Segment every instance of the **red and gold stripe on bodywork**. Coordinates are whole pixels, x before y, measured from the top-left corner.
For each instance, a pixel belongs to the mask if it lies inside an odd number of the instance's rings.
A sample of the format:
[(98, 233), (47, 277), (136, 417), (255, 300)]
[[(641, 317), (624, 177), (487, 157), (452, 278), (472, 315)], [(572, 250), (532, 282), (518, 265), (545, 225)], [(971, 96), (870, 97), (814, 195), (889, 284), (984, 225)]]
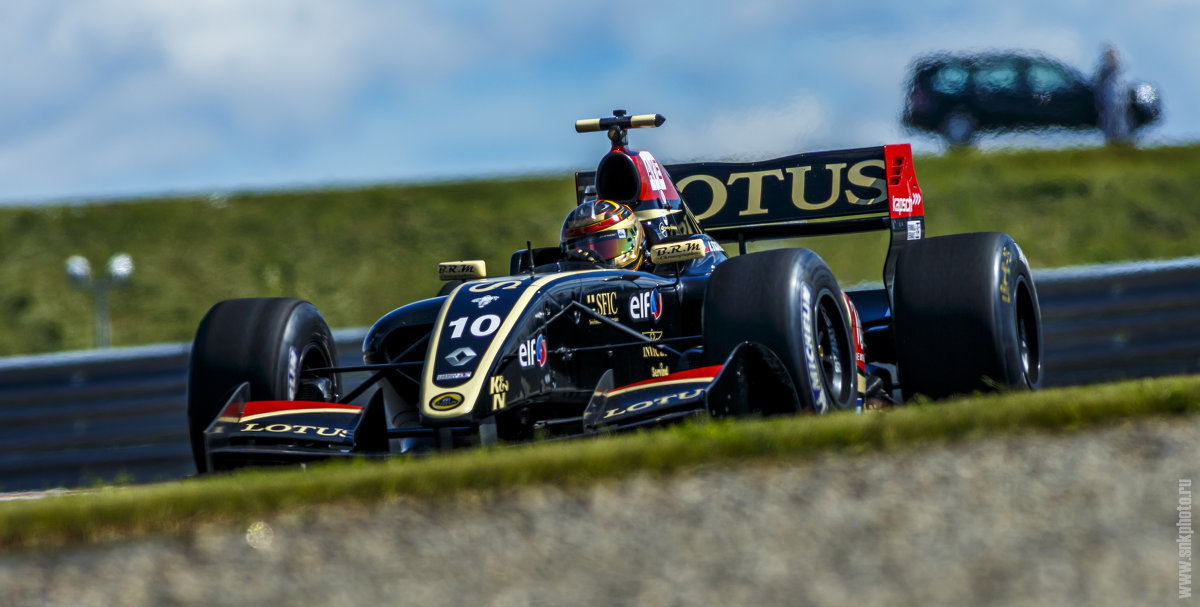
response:
[(302, 401), (253, 401), (247, 403), (239, 421), (247, 422), (256, 420), (287, 415), (321, 413), (341, 413), (355, 415), (362, 413), (363, 406), (334, 403)]
[(712, 383), (723, 368), (723, 364), (681, 371), (658, 378), (643, 380), (604, 392), (604, 397), (615, 397), (630, 392), (646, 389), (655, 389), (663, 387), (678, 385), (703, 384)]

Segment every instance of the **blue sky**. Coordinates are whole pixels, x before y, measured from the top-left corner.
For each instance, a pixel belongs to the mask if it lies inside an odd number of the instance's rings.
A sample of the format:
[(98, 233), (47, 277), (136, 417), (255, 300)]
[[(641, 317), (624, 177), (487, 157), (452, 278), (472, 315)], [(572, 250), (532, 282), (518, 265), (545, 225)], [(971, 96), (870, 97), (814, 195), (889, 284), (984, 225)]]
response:
[[(1194, 74), (1200, 62), (1200, 4), (1190, 0), (1017, 0), (971, 3), (954, 0), (908, 0), (901, 2), (762, 0), (676, 2), (523, 0), (501, 2), (334, 0), (7, 0), (0, 9), (0, 204), (28, 204), (123, 197), (419, 181), (481, 176), (555, 173), (593, 167), (605, 147), (603, 135), (573, 133), (574, 119), (607, 115), (615, 108), (668, 116), (664, 128), (636, 133), (632, 142), (668, 162), (707, 159), (757, 159), (797, 152), (911, 141), (919, 151), (938, 152), (936, 139), (904, 133), (898, 123), (905, 70), (914, 56), (940, 50), (1037, 49), (1091, 74), (1106, 41), (1121, 49), (1128, 79), (1153, 81), (1162, 92), (1166, 118), (1149, 133), (1154, 143), (1200, 142), (1200, 82)], [(1045, 145), (1044, 141), (1016, 136), (988, 140), (987, 145)], [(1095, 134), (1053, 140), (1053, 145), (1099, 143)]]

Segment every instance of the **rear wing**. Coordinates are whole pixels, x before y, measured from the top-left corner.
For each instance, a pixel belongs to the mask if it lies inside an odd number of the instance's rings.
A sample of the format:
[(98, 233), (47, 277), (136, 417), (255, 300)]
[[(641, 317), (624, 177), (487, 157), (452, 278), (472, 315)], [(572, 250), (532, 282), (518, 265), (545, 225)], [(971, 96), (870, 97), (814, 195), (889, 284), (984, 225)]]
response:
[[(913, 171), (911, 147), (906, 143), (868, 148), (801, 154), (765, 161), (745, 163), (709, 162), (666, 165), (665, 169), (685, 202), (706, 233), (721, 240), (780, 238), (874, 230), (902, 227), (906, 235), (911, 231), (915, 238), (922, 236), (924, 215), (921, 194)], [(575, 177), (580, 202), (586, 186), (594, 183), (595, 172), (578, 172)]]
[[(896, 144), (876, 147), (800, 154), (759, 162), (742, 163), (708, 162), (668, 165), (664, 167), (679, 194), (706, 233), (720, 241), (738, 241), (740, 253), (745, 253), (745, 241), (888, 230), (892, 233), (883, 278), (890, 294), (896, 257), (906, 242), (922, 239), (925, 233), (923, 197), (915, 176), (910, 144)], [(582, 201), (586, 186), (595, 183), (594, 172), (576, 173), (577, 194)]]

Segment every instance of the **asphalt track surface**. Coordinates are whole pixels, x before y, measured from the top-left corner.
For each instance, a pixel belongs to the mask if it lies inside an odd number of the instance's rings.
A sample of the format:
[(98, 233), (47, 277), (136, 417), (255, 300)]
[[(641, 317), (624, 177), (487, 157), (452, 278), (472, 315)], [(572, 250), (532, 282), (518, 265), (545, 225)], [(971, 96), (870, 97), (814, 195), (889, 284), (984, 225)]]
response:
[(209, 526), (183, 539), (118, 542), (51, 552), (0, 555), (0, 585), (6, 605), (259, 605), (330, 604), (530, 606), (555, 605), (1160, 605), (1180, 603), (1177, 545), (1181, 479), (1200, 480), (1200, 417), (1130, 421), (1116, 428), (1065, 434), (1033, 434), (853, 456), (831, 455), (807, 460), (705, 468), (667, 478), (640, 476), (570, 491), (544, 487), (430, 503), (402, 499), (371, 507), (327, 506), (235, 526)]

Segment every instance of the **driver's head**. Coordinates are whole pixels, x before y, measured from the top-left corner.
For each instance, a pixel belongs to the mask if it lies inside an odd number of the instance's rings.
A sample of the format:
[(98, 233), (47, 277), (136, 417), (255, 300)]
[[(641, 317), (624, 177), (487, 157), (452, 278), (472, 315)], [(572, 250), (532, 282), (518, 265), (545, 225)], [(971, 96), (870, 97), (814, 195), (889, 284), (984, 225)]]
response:
[(595, 200), (582, 203), (569, 213), (563, 225), (561, 245), (564, 252), (580, 249), (594, 252), (597, 256), (618, 268), (637, 269), (643, 260), (644, 237), (641, 226), (634, 213), (628, 206), (607, 200)]

